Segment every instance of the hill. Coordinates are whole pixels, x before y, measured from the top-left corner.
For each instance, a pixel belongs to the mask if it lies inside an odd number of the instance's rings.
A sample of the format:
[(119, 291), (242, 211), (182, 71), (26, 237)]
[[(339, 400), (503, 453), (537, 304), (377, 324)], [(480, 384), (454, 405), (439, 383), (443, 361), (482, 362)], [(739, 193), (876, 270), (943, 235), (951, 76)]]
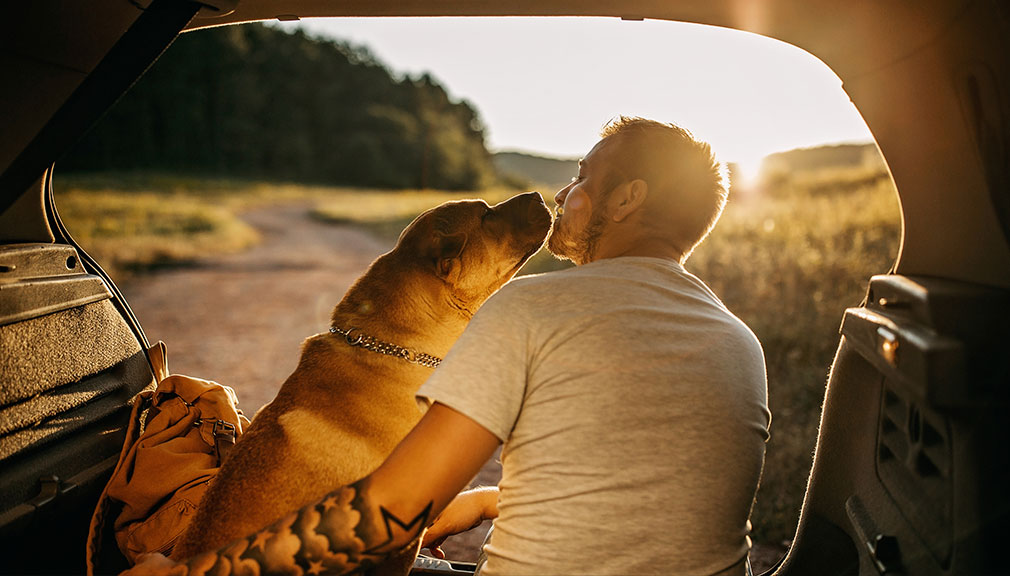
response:
[(763, 160), (761, 171), (765, 174), (781, 172), (796, 172), (811, 171), (832, 168), (867, 168), (872, 169), (883, 168), (883, 162), (875, 143), (868, 143), (831, 145), (796, 149), (770, 154)]
[(759, 180), (760, 186), (766, 193), (778, 195), (834, 195), (882, 187), (889, 188), (893, 186), (889, 172), (875, 143), (834, 145), (792, 150), (770, 155), (764, 160)]
[(578, 159), (559, 159), (512, 151), (494, 153), (492, 157), (495, 168), (502, 179), (521, 187), (543, 188), (541, 192), (559, 189), (567, 185), (578, 172)]

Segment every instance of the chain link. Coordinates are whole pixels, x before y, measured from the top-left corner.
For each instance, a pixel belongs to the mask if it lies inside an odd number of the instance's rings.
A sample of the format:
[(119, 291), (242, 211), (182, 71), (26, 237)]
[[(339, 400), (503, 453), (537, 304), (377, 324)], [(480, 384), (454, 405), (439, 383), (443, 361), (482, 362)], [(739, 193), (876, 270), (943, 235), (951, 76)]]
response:
[(353, 335), (355, 328), (343, 330), (332, 326), (329, 330), (331, 334), (342, 336), (347, 344), (374, 352), (399, 358), (425, 367), (436, 368), (441, 362), (440, 358), (424, 353), (417, 352), (411, 349), (385, 342), (359, 332)]

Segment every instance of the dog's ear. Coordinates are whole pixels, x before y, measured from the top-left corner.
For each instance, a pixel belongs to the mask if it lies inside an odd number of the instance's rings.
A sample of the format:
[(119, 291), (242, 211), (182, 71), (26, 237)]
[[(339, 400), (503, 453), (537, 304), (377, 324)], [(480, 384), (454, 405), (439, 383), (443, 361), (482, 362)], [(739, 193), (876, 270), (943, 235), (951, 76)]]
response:
[(461, 232), (453, 234), (446, 234), (439, 231), (434, 231), (432, 239), (432, 254), (435, 264), (435, 270), (438, 276), (442, 278), (447, 278), (453, 273), (454, 269), (458, 269), (460, 262), (459, 257), (462, 253), (467, 240), (466, 234)]

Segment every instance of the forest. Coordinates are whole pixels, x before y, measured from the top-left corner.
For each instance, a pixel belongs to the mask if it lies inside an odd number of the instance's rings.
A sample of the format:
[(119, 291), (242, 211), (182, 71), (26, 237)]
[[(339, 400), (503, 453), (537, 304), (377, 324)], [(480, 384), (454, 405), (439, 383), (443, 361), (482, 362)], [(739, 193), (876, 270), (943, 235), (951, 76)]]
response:
[(245, 25), (214, 28), (182, 35), (81, 142), (57, 164), (61, 172), (158, 171), (217, 177), (266, 178), (296, 182), (374, 187), (458, 190), (483, 188), (496, 182), (495, 170), (484, 141), (484, 127), (475, 106), (465, 101), (454, 101), (431, 75), (398, 78), (364, 48), (262, 25)]

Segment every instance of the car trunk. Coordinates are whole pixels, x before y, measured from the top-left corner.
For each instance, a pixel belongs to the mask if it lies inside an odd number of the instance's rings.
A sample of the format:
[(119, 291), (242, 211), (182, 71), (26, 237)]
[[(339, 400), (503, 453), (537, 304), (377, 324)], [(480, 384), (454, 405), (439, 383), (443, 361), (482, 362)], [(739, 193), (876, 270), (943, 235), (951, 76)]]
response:
[[(52, 198), (51, 165), (93, 124), (171, 42), (200, 6), (188, 3), (161, 3), (165, 10), (149, 7), (146, 12), (128, 3), (97, 7), (93, 10), (51, 2), (20, 4), (11, 17), (20, 24), (4, 35), (2, 57), (5, 80), (25, 90), (5, 92), (6, 133), (0, 153), (0, 312), (0, 554), (3, 573), (80, 574), (85, 570), (85, 547), (91, 515), (122, 448), (131, 401), (137, 393), (156, 384), (146, 351), (147, 340), (115, 285), (64, 229)], [(112, 553), (105, 569), (115, 572), (119, 558), (114, 542), (104, 548)]]
[(1010, 376), (1005, 353), (1010, 302), (1010, 99), (1006, 9), (995, 2), (925, 2), (864, 8), (837, 2), (766, 2), (766, 11), (740, 9), (737, 2), (513, 3), (359, 3), (246, 1), (224, 18), (189, 20), (201, 6), (188, 2), (104, 3), (92, 6), (45, 0), (16, 5), (1, 53), (6, 82), (29, 89), (5, 96), (0, 112), (11, 127), (0, 149), (0, 554), (5, 573), (82, 573), (88, 520), (121, 446), (129, 399), (155, 382), (145, 353), (146, 338), (114, 284), (75, 243), (59, 221), (49, 182), (51, 165), (118, 98), (183, 28), (290, 16), (471, 14), (598, 15), (679, 19), (735, 27), (783, 39), (811, 51), (836, 70), (875, 136), (901, 194), (904, 226), (902, 251), (893, 273), (870, 281), (865, 305), (844, 312), (839, 349), (828, 382), (816, 454), (796, 539), (778, 574), (1000, 573), (1010, 511), (1006, 382)]

